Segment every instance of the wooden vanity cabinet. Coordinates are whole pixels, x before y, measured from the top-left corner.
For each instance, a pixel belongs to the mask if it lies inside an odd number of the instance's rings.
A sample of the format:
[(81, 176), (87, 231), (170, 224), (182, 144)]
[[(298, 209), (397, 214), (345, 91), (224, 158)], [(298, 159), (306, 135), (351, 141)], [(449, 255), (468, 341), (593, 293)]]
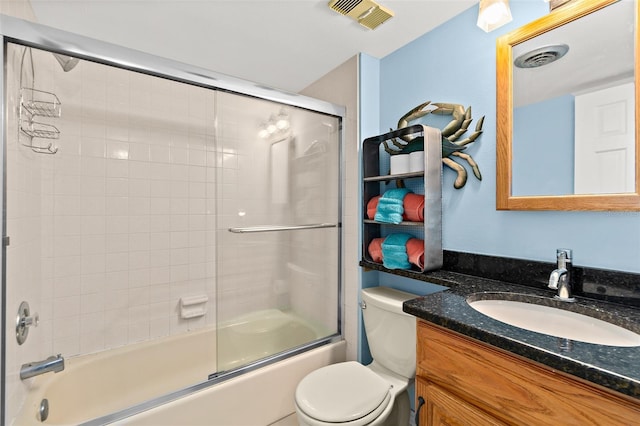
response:
[(418, 320), (417, 350), (416, 401), (421, 397), (426, 401), (420, 410), (420, 426), (452, 425), (562, 425), (591, 426), (640, 425), (640, 402), (630, 397), (601, 388), (589, 383), (424, 321)]

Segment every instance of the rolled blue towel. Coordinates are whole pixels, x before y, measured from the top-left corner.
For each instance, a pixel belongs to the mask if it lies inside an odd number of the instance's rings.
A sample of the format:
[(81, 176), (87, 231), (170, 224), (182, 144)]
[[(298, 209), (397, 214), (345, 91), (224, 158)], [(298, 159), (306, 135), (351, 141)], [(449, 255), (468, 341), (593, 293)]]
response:
[(386, 237), (382, 244), (382, 248), (383, 266), (389, 269), (410, 269), (411, 267), (406, 249), (406, 244), (409, 239), (413, 237), (412, 235), (404, 233), (393, 233)]
[(404, 209), (403, 205), (399, 205), (397, 200), (380, 198), (374, 218), (377, 222), (391, 223), (396, 224), (402, 222), (403, 218)]
[(405, 188), (399, 188), (395, 189), (391, 189), (386, 191), (379, 199), (374, 219), (379, 222), (396, 224), (401, 223), (403, 219), (404, 207), (403, 201), (405, 196), (412, 191)]
[(395, 189), (390, 189), (384, 192), (383, 196), (380, 198), (394, 199), (398, 199), (396, 200), (402, 201), (406, 195), (407, 194), (411, 192), (409, 189), (405, 188), (393, 188)]

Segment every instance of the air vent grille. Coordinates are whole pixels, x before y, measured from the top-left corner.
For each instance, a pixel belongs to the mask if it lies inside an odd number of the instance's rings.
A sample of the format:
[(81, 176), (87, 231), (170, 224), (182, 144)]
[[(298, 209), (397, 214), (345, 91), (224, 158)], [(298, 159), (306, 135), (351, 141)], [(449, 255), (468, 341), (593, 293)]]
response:
[(541, 66), (545, 65), (554, 61), (558, 58), (558, 54), (555, 52), (546, 52), (531, 57), (526, 59), (523, 63), (523, 68), (532, 68)]
[(378, 7), (366, 16), (359, 20), (358, 22), (362, 25), (370, 29), (373, 29), (385, 22), (386, 20), (390, 19), (393, 15), (382, 9)]
[(329, 7), (341, 14), (346, 15), (354, 9), (360, 4), (361, 4), (363, 0), (338, 0), (334, 2), (330, 2)]
[(363, 26), (369, 29), (374, 29), (395, 15), (392, 11), (381, 6), (372, 0), (331, 0), (328, 5), (333, 10), (341, 14), (349, 17), (353, 19)]
[(537, 68), (551, 63), (563, 57), (569, 51), (569, 46), (564, 44), (557, 45), (553, 45), (541, 47), (525, 53), (517, 57), (514, 61), (514, 65), (520, 68)]

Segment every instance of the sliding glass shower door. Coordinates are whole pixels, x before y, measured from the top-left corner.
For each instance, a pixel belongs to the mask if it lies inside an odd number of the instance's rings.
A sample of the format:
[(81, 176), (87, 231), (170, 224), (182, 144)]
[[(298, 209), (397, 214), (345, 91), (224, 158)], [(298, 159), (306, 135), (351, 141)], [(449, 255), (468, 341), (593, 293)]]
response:
[[(5, 183), (4, 311), (5, 419), (10, 421), (34, 414), (26, 410), (42, 399), (20, 375), (23, 365), (59, 354), (65, 361), (65, 370), (37, 378), (44, 383), (63, 381), (91, 359), (115, 357), (123, 363), (114, 374), (100, 374), (101, 366), (83, 369), (88, 374), (75, 391), (86, 399), (90, 418), (114, 415), (135, 405), (142, 409), (161, 402), (162, 397), (212, 385), (211, 377), (261, 361), (271, 361), (340, 336), (340, 117), (210, 86), (216, 79), (197, 84), (172, 76), (170, 66), (160, 75), (137, 71), (95, 61), (65, 57), (65, 66), (51, 51), (9, 41), (4, 45)], [(16, 315), (25, 302), (40, 320), (25, 339), (16, 339)], [(148, 359), (162, 359), (162, 369), (137, 361), (136, 356), (120, 356), (124, 351)], [(100, 393), (110, 383), (119, 383), (119, 392)], [(53, 412), (62, 404), (48, 396)], [(73, 423), (89, 420), (81, 412)], [(146, 355), (150, 347), (157, 348), (159, 354)]]
[(219, 93), (217, 99), (218, 144), (220, 163), (217, 178), (217, 225), (218, 371), (225, 371), (339, 333), (339, 240), (340, 194), (339, 118), (234, 94)]

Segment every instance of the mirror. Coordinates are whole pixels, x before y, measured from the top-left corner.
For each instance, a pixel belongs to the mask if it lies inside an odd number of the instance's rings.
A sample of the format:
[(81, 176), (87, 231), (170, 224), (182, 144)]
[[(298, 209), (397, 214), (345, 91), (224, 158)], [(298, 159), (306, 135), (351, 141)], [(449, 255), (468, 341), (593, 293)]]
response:
[(574, 0), (545, 16), (497, 39), (497, 191), (496, 206), (498, 210), (640, 210), (640, 178), (638, 134), (638, 87), (635, 83), (635, 71), (638, 61), (638, 34), (635, 27), (639, 12), (634, 0)]

